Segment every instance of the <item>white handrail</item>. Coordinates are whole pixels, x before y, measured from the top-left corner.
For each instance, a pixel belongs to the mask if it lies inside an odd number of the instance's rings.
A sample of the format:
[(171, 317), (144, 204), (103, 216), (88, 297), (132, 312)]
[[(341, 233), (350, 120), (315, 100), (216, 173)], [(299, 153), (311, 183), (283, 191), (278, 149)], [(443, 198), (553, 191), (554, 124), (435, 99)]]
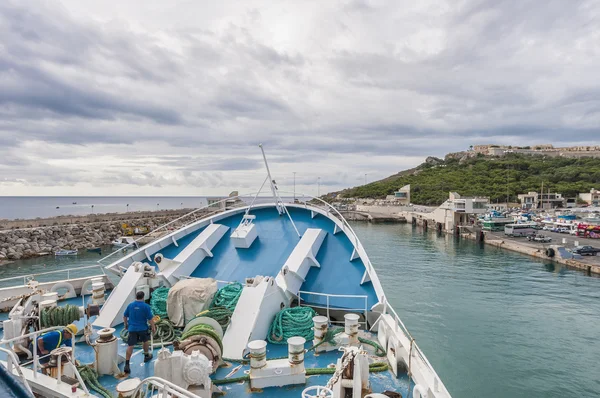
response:
[[(101, 263), (106, 259), (111, 257), (120, 251), (131, 246), (135, 245), (139, 241), (150, 235), (163, 229), (170, 225), (197, 213), (197, 212), (211, 208), (218, 204), (226, 202), (233, 199), (237, 199), (257, 194), (256, 192), (252, 193), (228, 197), (218, 201), (196, 209), (190, 212), (156, 228), (142, 236), (137, 238), (132, 242), (114, 251), (108, 255), (98, 260), (98, 264), (105, 265)], [(198, 220), (194, 219), (194, 220), (180, 227), (180, 228), (184, 228)]]
[(11, 280), (23, 279), (25, 286), (27, 283), (27, 278), (34, 278), (40, 276), (67, 272), (67, 279), (70, 279), (70, 271), (74, 271), (84, 269), (95, 268), (99, 268), (104, 273), (103, 267), (99, 264), (93, 264), (93, 265), (74, 268), (70, 268), (52, 271), (43, 272), (41, 273), (30, 274), (19, 276), (11, 277), (0, 279), (0, 283)]
[(351, 298), (360, 299), (364, 300), (364, 308), (334, 308), (334, 310), (346, 311), (350, 312), (355, 311), (362, 311), (364, 316), (364, 322), (359, 322), (360, 324), (364, 323), (366, 330), (368, 323), (367, 317), (368, 313), (368, 295), (359, 295), (337, 294), (331, 294), (315, 292), (303, 291), (298, 291), (298, 296), (299, 304), (302, 305), (302, 299), (301, 294), (322, 296), (326, 297), (326, 307), (315, 305), (308, 305), (316, 308), (322, 308), (326, 309), (327, 317), (330, 323), (344, 323), (343, 321), (339, 321), (335, 322), (330, 320), (330, 298)]
[(133, 393), (132, 396), (139, 397), (141, 392), (143, 397), (153, 397), (157, 396), (164, 397), (187, 398), (202, 398), (197, 395), (182, 388), (168, 381), (158, 377), (153, 376), (142, 380), (140, 384)]
[[(0, 340), (0, 345), (7, 345), (11, 348), (11, 343), (22, 340), (29, 337), (33, 337), (33, 376), (35, 379), (37, 376), (38, 361), (37, 342), (37, 336), (52, 331), (65, 329), (65, 326), (55, 326), (51, 327), (26, 334), (11, 339), (5, 340)], [(75, 357), (75, 336), (72, 335), (71, 340), (72, 355)]]
[(7, 354), (7, 369), (10, 374), (14, 374), (13, 371), (13, 366), (16, 368), (17, 374), (22, 380), (25, 387), (32, 397), (34, 397), (33, 392), (19, 365), (19, 361), (15, 353), (11, 350), (4, 348), (0, 347), (0, 352)]

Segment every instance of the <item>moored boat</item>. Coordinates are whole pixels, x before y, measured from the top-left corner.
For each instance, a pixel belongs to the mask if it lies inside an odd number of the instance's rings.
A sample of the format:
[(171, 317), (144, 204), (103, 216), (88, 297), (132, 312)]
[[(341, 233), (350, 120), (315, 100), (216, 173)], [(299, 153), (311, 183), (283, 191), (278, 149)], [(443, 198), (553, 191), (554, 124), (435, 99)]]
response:
[(78, 251), (77, 249), (71, 250), (64, 249), (60, 249), (60, 250), (54, 252), (55, 256), (74, 256), (78, 255)]

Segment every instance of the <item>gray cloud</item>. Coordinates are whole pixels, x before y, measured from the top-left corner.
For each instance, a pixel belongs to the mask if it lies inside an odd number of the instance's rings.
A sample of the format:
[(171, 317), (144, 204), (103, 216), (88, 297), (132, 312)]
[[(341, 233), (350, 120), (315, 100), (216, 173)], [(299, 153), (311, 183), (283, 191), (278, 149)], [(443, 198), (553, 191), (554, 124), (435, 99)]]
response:
[(351, 0), (323, 7), (321, 2), (286, 3), (276, 10), (255, 0), (238, 4), (230, 0), (218, 7), (197, 4), (148, 0), (143, 12), (122, 2), (85, 3), (63, 0), (61, 6), (52, 1), (1, 1), (0, 6), (0, 165), (4, 187), (71, 186), (77, 193), (85, 184), (129, 193), (145, 187), (171, 187), (173, 194), (249, 187), (262, 179), (253, 177), (263, 166), (256, 144), (263, 142), (283, 184), (290, 185), (292, 170), (298, 173), (297, 183), (313, 189), (319, 175), (323, 186), (334, 188), (356, 184), (366, 172), (372, 180), (414, 165), (428, 155), (438, 156), (479, 143), (597, 143), (600, 118), (600, 86), (596, 81), (600, 52), (597, 27), (600, 7), (596, 1), (552, 1), (514, 0), (500, 2), (471, 0), (466, 2), (426, 1), (402, 6), (393, 1)]

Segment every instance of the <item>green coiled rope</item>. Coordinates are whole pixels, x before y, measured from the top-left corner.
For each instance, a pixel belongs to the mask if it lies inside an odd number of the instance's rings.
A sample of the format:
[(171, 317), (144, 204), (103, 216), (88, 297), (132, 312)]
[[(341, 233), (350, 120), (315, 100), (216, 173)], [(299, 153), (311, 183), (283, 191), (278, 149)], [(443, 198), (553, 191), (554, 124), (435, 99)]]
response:
[[(181, 331), (175, 328), (173, 324), (167, 319), (161, 319), (155, 323), (156, 328), (156, 332), (152, 336), (155, 342), (155, 343), (166, 342), (171, 342), (178, 339), (181, 334)], [(123, 341), (127, 341), (129, 334), (127, 330), (123, 329), (120, 334), (120, 336)], [(142, 345), (140, 342), (136, 345)]]
[(234, 282), (225, 286), (217, 291), (211, 303), (209, 308), (220, 307), (224, 307), (233, 312), (242, 292), (243, 288), (242, 284), (238, 282)]
[(190, 337), (201, 334), (206, 335), (216, 340), (219, 345), (222, 353), (223, 349), (222, 340), (213, 327), (205, 324), (199, 324), (192, 327), (184, 333), (179, 340), (182, 341)]
[(213, 319), (217, 321), (225, 332), (230, 322), (233, 312), (225, 307), (213, 307), (213, 308), (201, 312), (196, 315), (196, 317), (208, 317)]
[(151, 297), (150, 304), (153, 314), (157, 315), (161, 318), (168, 318), (167, 309), (167, 299), (170, 288), (164, 287), (160, 287), (152, 292)]
[(80, 311), (78, 306), (74, 305), (67, 305), (65, 306), (49, 308), (44, 308), (40, 314), (41, 320), (42, 328), (57, 326), (65, 326), (71, 323), (80, 319)]
[(111, 392), (102, 386), (98, 380), (98, 375), (95, 370), (90, 367), (86, 365), (76, 367), (81, 377), (88, 389), (95, 391), (100, 395), (105, 398), (112, 398)]
[(293, 307), (283, 309), (277, 313), (269, 329), (267, 339), (270, 343), (277, 344), (287, 344), (287, 339), (296, 336), (304, 337), (307, 341), (314, 340), (313, 322), (312, 319), (317, 313), (310, 307)]

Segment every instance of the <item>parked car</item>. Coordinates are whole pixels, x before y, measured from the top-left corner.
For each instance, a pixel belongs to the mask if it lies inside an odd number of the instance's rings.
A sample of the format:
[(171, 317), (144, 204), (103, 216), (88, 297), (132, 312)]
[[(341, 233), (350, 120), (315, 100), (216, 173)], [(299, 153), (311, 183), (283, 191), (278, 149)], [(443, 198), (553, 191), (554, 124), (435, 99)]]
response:
[(570, 230), (567, 228), (559, 228), (558, 231), (560, 233), (569, 233)]
[(573, 249), (572, 252), (583, 256), (587, 255), (594, 256), (600, 253), (600, 249), (587, 245), (583, 246), (578, 246)]
[(577, 232), (579, 232), (575, 229), (569, 231), (570, 235), (577, 235)]
[(552, 241), (551, 237), (546, 236), (542, 235), (530, 235), (527, 240), (532, 241), (544, 243), (548, 243)]

